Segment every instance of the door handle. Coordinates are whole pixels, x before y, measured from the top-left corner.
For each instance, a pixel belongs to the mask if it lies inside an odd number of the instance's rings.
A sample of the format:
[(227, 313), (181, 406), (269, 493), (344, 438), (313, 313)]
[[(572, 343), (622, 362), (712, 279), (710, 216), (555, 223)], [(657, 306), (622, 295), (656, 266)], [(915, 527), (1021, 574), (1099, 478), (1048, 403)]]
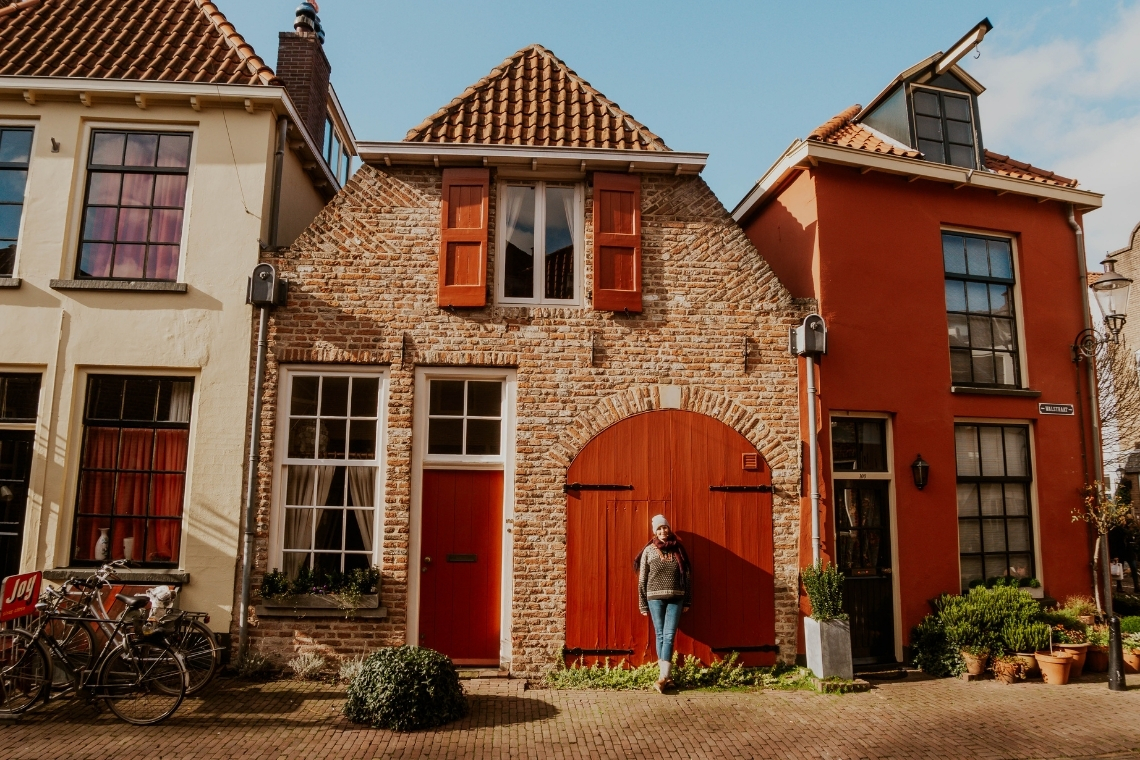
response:
[(426, 572), (429, 568), (427, 567), (431, 564), (432, 560), (430, 556), (425, 556), (423, 559), (424, 566), (421, 568), (421, 572)]

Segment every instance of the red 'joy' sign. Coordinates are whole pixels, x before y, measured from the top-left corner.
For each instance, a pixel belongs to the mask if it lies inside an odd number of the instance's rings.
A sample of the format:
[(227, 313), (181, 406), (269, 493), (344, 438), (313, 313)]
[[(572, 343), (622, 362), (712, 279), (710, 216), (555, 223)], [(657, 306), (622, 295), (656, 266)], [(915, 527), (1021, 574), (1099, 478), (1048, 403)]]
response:
[(42, 575), (41, 571), (6, 577), (0, 591), (0, 622), (5, 621), (35, 613), (35, 606), (38, 601)]

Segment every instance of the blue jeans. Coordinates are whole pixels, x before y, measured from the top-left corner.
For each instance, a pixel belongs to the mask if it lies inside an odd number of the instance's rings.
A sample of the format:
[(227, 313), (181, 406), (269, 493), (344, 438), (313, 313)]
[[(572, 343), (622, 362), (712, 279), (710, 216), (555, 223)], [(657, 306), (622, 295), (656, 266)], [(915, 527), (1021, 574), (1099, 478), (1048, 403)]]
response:
[(683, 608), (683, 598), (678, 597), (669, 599), (648, 599), (648, 606), (656, 634), (656, 652), (659, 660), (671, 661), (673, 652), (675, 634)]

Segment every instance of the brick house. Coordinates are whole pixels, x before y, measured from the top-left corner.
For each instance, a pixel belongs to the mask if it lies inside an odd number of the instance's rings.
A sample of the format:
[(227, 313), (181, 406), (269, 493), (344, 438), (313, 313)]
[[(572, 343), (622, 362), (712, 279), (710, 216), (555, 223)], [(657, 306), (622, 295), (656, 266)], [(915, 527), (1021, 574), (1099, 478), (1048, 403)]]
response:
[(396, 143), (358, 142), (364, 165), (293, 245), (267, 257), (291, 283), (288, 306), (273, 313), (262, 423), (257, 572), (348, 571), (373, 564), (382, 570), (379, 607), (354, 614), (258, 608), (251, 641), (262, 652), (281, 655), (309, 645), (346, 653), (408, 642), (439, 648), (458, 662), (536, 674), (562, 657), (653, 659), (649, 623), (637, 614), (633, 558), (649, 537), (649, 517), (664, 511), (695, 556), (696, 602), (682, 622), (679, 649), (705, 658), (735, 648), (753, 663), (793, 658), (796, 649), (800, 472), (796, 364), (787, 352), (787, 332), (812, 305), (794, 300), (699, 175), (706, 155), (677, 152), (538, 44), (517, 52)]

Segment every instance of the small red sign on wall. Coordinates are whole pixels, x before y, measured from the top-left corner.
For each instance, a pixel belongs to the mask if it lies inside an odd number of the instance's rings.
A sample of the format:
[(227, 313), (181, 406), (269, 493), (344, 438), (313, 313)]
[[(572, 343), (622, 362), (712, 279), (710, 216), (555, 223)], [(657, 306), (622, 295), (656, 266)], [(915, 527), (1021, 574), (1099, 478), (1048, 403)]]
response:
[(41, 571), (12, 576), (4, 578), (0, 594), (0, 622), (6, 621), (16, 618), (34, 614), (35, 606), (38, 601), (42, 577)]

